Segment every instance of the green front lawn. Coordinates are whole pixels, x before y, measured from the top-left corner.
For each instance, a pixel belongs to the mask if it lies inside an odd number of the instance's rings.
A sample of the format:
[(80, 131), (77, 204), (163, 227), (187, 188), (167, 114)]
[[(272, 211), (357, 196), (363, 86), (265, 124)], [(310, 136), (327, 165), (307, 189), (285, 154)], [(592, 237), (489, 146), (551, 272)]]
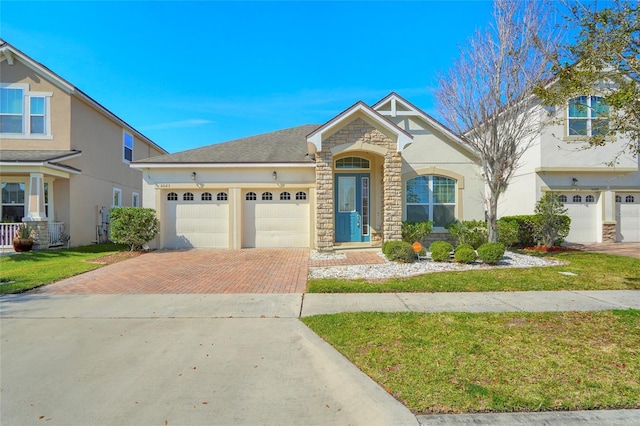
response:
[(483, 314), (451, 313), (426, 314), (416, 313), (350, 313), (302, 318), (305, 323), (416, 414), (480, 412), (500, 412), (640, 408), (640, 310), (621, 311), (548, 313), (487, 313)]
[(124, 245), (102, 244), (57, 250), (34, 251), (0, 257), (0, 294), (17, 293), (41, 286), (91, 270), (98, 268), (104, 265), (86, 262), (119, 251), (128, 250)]
[[(522, 268), (498, 268), (490, 270), (478, 270), (459, 272), (437, 272), (411, 277), (390, 279), (380, 282), (369, 282), (365, 280), (321, 279), (309, 280), (306, 292), (313, 293), (419, 292), (463, 292), (510, 291), (575, 290), (601, 290), (640, 289), (640, 259), (603, 254), (569, 251), (550, 254), (542, 254), (541, 256), (553, 257), (568, 263), (562, 266)], [(578, 275), (570, 277), (559, 272), (569, 272)]]

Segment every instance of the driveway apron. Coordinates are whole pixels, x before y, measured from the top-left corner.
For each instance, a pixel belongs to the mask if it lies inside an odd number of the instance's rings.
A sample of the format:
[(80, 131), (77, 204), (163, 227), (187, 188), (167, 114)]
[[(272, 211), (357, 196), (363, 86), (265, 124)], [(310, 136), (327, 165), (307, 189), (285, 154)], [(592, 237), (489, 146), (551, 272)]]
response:
[(299, 248), (297, 249), (252, 249), (232, 250), (210, 249), (168, 250), (154, 251), (137, 257), (63, 280), (51, 285), (39, 288), (37, 292), (60, 294), (166, 294), (251, 293), (255, 294), (270, 293), (301, 293), (305, 290), (308, 271), (309, 249)]

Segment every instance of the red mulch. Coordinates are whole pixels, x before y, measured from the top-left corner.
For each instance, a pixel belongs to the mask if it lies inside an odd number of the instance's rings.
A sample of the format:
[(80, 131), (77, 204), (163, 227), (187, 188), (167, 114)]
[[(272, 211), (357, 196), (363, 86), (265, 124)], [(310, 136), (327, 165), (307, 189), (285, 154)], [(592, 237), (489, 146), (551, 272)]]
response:
[(87, 262), (100, 264), (104, 265), (108, 265), (136, 257), (145, 254), (145, 252), (137, 251), (125, 251), (121, 252), (118, 252), (96, 258)]
[(562, 246), (554, 246), (548, 247), (544, 246), (540, 245), (542, 246), (536, 246), (524, 247), (523, 250), (528, 251), (534, 251), (546, 253), (551, 252), (575, 251), (575, 249), (570, 248)]

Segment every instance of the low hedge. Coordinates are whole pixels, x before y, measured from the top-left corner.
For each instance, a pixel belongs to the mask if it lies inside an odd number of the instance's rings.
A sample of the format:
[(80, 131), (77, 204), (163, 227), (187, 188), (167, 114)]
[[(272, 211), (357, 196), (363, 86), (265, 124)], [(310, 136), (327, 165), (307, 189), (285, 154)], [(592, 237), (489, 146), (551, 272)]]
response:
[(411, 263), (416, 259), (416, 255), (412, 247), (412, 245), (404, 241), (388, 241), (383, 244), (382, 250), (388, 260), (393, 261), (405, 263)]
[(477, 251), (479, 257), (484, 263), (491, 264), (496, 264), (504, 257), (505, 249), (504, 245), (498, 242), (496, 243), (486, 243), (479, 247)]
[(516, 215), (514, 216), (505, 216), (499, 219), (499, 222), (516, 222), (518, 225), (517, 239), (516, 244), (522, 247), (526, 247), (535, 245), (535, 233), (536, 215)]
[(467, 264), (475, 262), (477, 258), (477, 254), (473, 247), (469, 244), (462, 244), (455, 248), (454, 257), (455, 262), (460, 263), (465, 263)]
[(450, 259), (451, 251), (453, 251), (453, 246), (449, 243), (445, 241), (436, 241), (429, 246), (429, 251), (431, 255), (432, 260), (440, 262), (445, 261), (449, 261)]

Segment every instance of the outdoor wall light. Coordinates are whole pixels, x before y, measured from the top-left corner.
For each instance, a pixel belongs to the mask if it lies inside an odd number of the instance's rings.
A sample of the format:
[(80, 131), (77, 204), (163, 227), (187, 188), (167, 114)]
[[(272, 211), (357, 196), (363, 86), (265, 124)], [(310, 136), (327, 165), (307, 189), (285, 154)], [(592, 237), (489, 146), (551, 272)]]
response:
[(572, 186), (577, 186), (578, 182), (578, 179), (574, 177), (572, 179)]
[(195, 181), (196, 179), (196, 175), (197, 175), (195, 171), (191, 173), (191, 177), (192, 181)]
[(274, 171), (273, 170), (272, 177), (274, 181), (277, 180), (277, 173), (278, 172)]

